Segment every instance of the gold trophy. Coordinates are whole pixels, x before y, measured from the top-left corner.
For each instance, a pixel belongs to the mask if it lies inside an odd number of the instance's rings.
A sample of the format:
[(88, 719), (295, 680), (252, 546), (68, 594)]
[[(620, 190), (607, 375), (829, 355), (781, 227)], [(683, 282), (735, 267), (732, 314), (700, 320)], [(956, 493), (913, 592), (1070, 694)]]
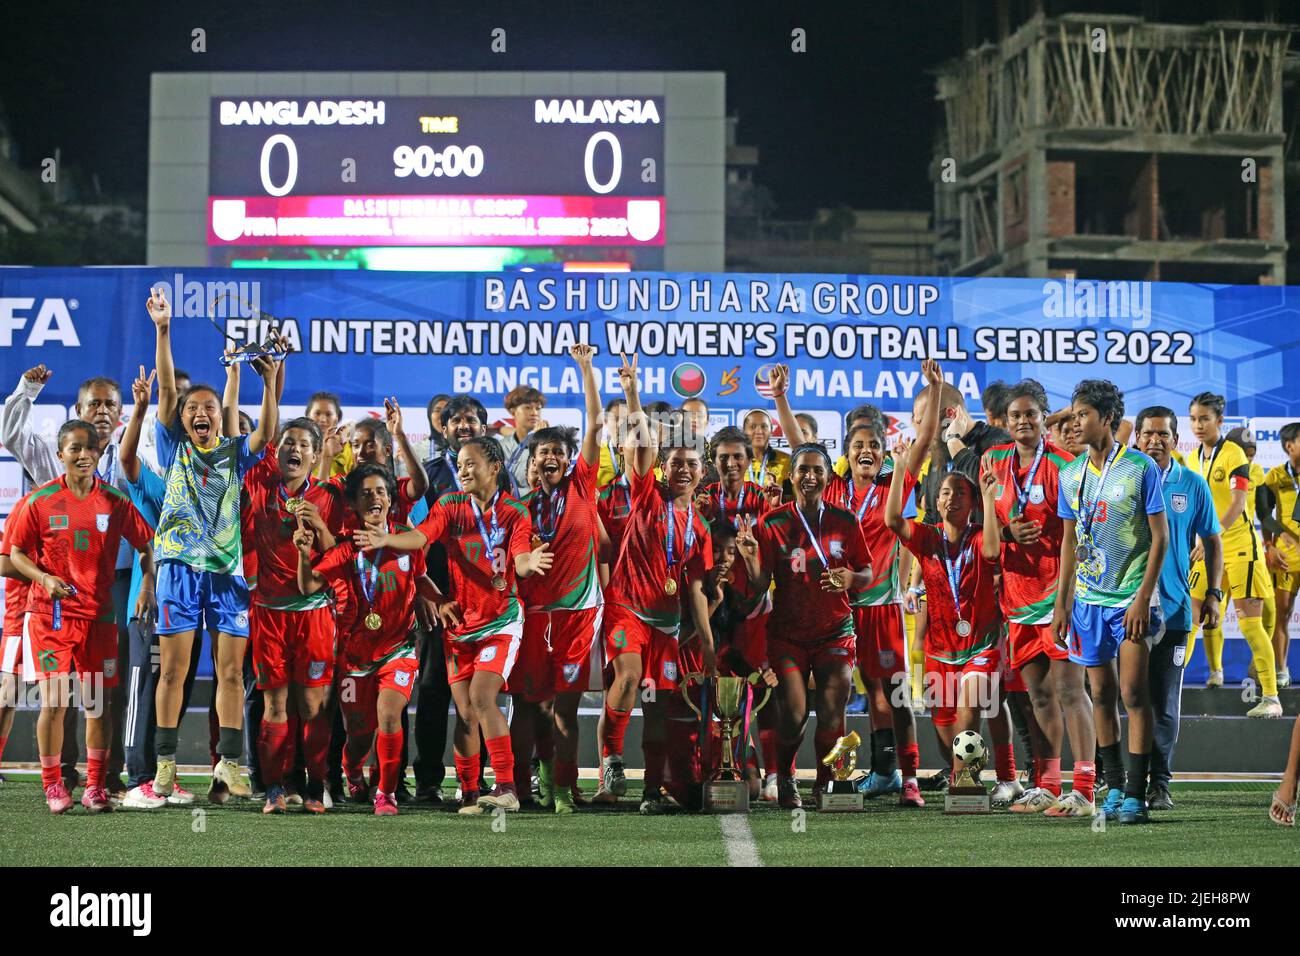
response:
[(953, 758), (961, 766), (956, 772), (945, 796), (945, 814), (990, 814), (990, 796), (980, 778), (980, 774), (985, 765), (987, 755), (983, 739), (977, 732), (967, 730), (958, 733), (953, 740)]
[(818, 810), (825, 812), (838, 812), (861, 811), (864, 807), (864, 795), (858, 791), (854, 782), (849, 779), (857, 766), (857, 749), (862, 743), (860, 736), (855, 730), (839, 738), (834, 746), (822, 759), (822, 764), (831, 768), (832, 778), (818, 795)]
[[(749, 809), (749, 782), (745, 779), (744, 766), (738, 767), (735, 761), (736, 741), (748, 733), (747, 725), (742, 735), (741, 723), (746, 722), (764, 707), (771, 695), (771, 688), (764, 685), (764, 693), (760, 702), (751, 709), (749, 687), (763, 683), (759, 672), (753, 672), (747, 677), (716, 677), (710, 680), (699, 672), (684, 675), (681, 688), (684, 699), (703, 723), (704, 715), (689, 693), (690, 684), (701, 684), (710, 689), (710, 723), (717, 721), (721, 740), (719, 766), (704, 782), (704, 808), (711, 813), (746, 813)], [(702, 734), (701, 747), (703, 752), (705, 742)]]

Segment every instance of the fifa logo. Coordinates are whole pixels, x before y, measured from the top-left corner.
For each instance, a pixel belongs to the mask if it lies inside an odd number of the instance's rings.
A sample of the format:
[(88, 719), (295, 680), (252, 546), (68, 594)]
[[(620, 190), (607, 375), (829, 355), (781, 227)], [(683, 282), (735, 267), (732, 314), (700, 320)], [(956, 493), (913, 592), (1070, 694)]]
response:
[(796, 548), (792, 550), (790, 557), (792, 573), (806, 573), (807, 569), (806, 552), (801, 548)]

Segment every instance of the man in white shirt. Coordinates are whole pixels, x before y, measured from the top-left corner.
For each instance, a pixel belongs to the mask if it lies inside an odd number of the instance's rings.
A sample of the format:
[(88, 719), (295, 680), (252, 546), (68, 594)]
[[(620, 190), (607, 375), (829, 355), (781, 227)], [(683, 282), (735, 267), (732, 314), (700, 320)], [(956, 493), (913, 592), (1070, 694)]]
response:
[[(54, 438), (36, 434), (30, 424), (33, 405), (54, 372), (41, 364), (23, 373), (14, 392), (6, 399), (0, 421), (0, 440), (29, 475), (35, 488), (58, 478), (64, 473)], [(118, 444), (111, 439), (119, 424), (122, 405), (119, 383), (105, 377), (95, 377), (82, 382), (78, 389), (75, 410), (77, 417), (93, 425), (103, 449), (95, 472), (100, 479), (127, 494), (127, 481), (118, 459)], [(117, 558), (113, 600), (118, 619), (120, 673), (126, 673), (129, 643), (126, 617), (132, 564), (132, 550), (124, 541)], [(125, 791), (121, 778), (124, 761), (121, 730), (126, 694), (125, 686), (110, 693), (111, 741), (106, 785), (111, 795)], [(65, 750), (63, 756), (63, 774), (70, 793), (77, 781), (77, 737), (65, 731)], [(75, 723), (76, 711), (70, 707), (68, 713)]]

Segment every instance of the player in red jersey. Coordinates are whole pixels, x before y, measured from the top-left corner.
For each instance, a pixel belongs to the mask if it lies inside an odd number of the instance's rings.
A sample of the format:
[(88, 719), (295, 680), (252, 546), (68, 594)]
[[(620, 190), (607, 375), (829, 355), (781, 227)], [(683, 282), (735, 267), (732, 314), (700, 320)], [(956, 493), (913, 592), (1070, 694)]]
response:
[[(986, 507), (984, 529), (971, 524), (977, 493), (973, 483), (962, 473), (953, 470), (941, 480), (934, 504), (942, 519), (941, 528), (909, 521), (901, 515), (907, 475), (916, 476), (939, 425), (940, 403), (934, 402), (927, 410), (916, 442), (903, 454), (901, 448), (893, 453), (894, 472), (886, 505), (885, 522), (917, 558), (928, 597), (928, 625), (925, 638), (926, 660), (926, 692), (934, 702), (932, 718), (942, 745), (949, 754), (957, 731), (979, 729), (981, 716), (997, 717), (1003, 707), (999, 688), (1000, 648), (1004, 629), (994, 579), (997, 570), (998, 532), (996, 516)], [(926, 360), (921, 368), (928, 387), (939, 390), (944, 382), (937, 362)], [(1008, 779), (1004, 751), (998, 746), (998, 780)], [(1014, 763), (1008, 777), (1014, 782)]]
[[(406, 523), (415, 504), (422, 500), (428, 488), (428, 477), (404, 430), (402, 412), (396, 398), (384, 398), (384, 420), (364, 419), (355, 425), (352, 433), (353, 467), (362, 464), (379, 464), (394, 472), (394, 451), (399, 455), (407, 474), (397, 479), (397, 493), (394, 503), (394, 516), (400, 523)], [(333, 480), (341, 481), (341, 475)]]
[[(765, 489), (748, 479), (754, 455), (748, 436), (739, 427), (727, 426), (717, 432), (710, 443), (710, 458), (719, 480), (697, 492), (697, 509), (712, 522), (718, 519), (728, 521), (734, 531), (742, 524), (751, 524), (773, 508)], [(748, 610), (743, 618), (729, 621), (729, 642), (734, 654), (750, 663), (745, 675), (768, 667), (767, 626), (772, 606), (769, 592), (751, 602), (752, 587), (744, 561), (732, 560), (726, 578), (728, 593)], [(761, 795), (764, 800), (775, 801), (777, 797), (777, 720), (775, 707), (766, 707), (758, 713), (759, 739), (765, 774)]]
[(646, 771), (641, 813), (656, 814), (664, 810), (667, 802), (662, 792), (666, 750), (666, 697), (679, 689), (678, 643), (684, 595), (699, 630), (702, 662), (707, 673), (714, 671), (714, 648), (703, 582), (712, 564), (712, 546), (708, 526), (695, 509), (694, 494), (703, 468), (698, 447), (664, 447), (659, 450), (665, 481), (661, 484), (653, 479), (657, 438), (641, 408), (635, 354), (629, 366), (625, 355), (618, 375), (629, 405), (629, 428), (625, 444), (631, 511), (605, 596), (604, 647), (614, 675), (607, 688), (602, 733), (602, 783), (597, 798), (611, 802), (626, 792), (623, 753), (624, 737), (639, 687), (643, 686), (643, 743)]
[[(598, 576), (599, 545), (596, 478), (598, 474), (602, 412), (598, 387), (592, 365), (593, 348), (582, 343), (569, 350), (583, 376), (587, 426), (580, 449), (570, 429), (542, 428), (529, 438), (529, 468), (536, 466), (540, 485), (523, 500), (530, 515), (534, 544), (548, 543), (554, 562), (547, 576), (527, 578), (527, 609), (521, 658), (510, 680), (512, 694), (518, 685), (525, 704), (512, 719), (512, 745), (518, 762), (526, 759), (531, 748), (515, 732), (515, 720), (528, 720), (536, 706), (553, 700), (553, 707), (541, 707), (553, 724), (554, 735), (538, 732), (539, 776), (543, 806), (553, 801), (557, 814), (573, 813), (575, 807), (572, 792), (578, 773), (578, 706), (589, 681), (592, 645), (601, 632), (603, 598)], [(554, 741), (553, 760), (546, 755), (544, 742), (549, 735)]]
[[(124, 493), (96, 478), (100, 440), (93, 425), (76, 419), (61, 426), (57, 438), (58, 456), (65, 469), (64, 476), (33, 491), (9, 536), (10, 560), (34, 585), (28, 596), (26, 631), (34, 658), (42, 701), (36, 729), (46, 798), (51, 813), (64, 813), (73, 805), (59, 770), (64, 730), (64, 712), (72, 703), (72, 674), (79, 675), (86, 720), (88, 779), (81, 803), (92, 813), (113, 810), (103, 783), (112, 728), (102, 691), (116, 687), (117, 638), (112, 593), (119, 542), (124, 538), (140, 553), (145, 576), (141, 592), (153, 590), (152, 530)], [(149, 595), (142, 593), (137, 613), (141, 613)]]
[(1028, 378), (1010, 388), (1007, 420), (1014, 442), (993, 447), (983, 456), (983, 474), (994, 476), (996, 493), (996, 513), (1001, 526), (1002, 608), (1008, 624), (1009, 665), (1025, 679), (1042, 738), (1035, 748), (1034, 785), (1009, 807), (1020, 813), (1051, 812), (1062, 796), (1060, 762), (1063, 737), (1068, 730), (1075, 761), (1074, 779), (1081, 785), (1094, 768), (1093, 762), (1082, 757), (1094, 752), (1095, 738), (1091, 704), (1084, 687), (1084, 667), (1069, 662), (1067, 649), (1056, 644), (1050, 626), (1056, 593), (1063, 525), (1056, 508), (1059, 469), (1075, 457), (1047, 439), (1044, 422), (1050, 411), (1046, 392), (1038, 382)]
[[(548, 572), (554, 559), (545, 541), (532, 550), (527, 509), (499, 488), (499, 476), (505, 462), (501, 444), (485, 435), (463, 442), (457, 455), (457, 475), (462, 491), (443, 495), (436, 501), (427, 518), (413, 530), (393, 535), (370, 528), (354, 537), (364, 549), (423, 550), (430, 542), (441, 541), (447, 548), (453, 596), (437, 596), (439, 618), (443, 621), (448, 675), (457, 714), (453, 741), (456, 767), (462, 790), (462, 813), (519, 809), (508, 723), (495, 703), (515, 664), (522, 638), (523, 614), (515, 579)], [(480, 727), (496, 779), (492, 793), (478, 795)]]
[(298, 554), (296, 577), (302, 595), (313, 595), (328, 587), (346, 595), (347, 617), (339, 621), (338, 631), (344, 642), (340, 697), (347, 733), (343, 762), (348, 788), (354, 800), (364, 801), (367, 790), (361, 768), (374, 743), (379, 763), (379, 780), (373, 799), (375, 815), (396, 815), (397, 807), (394, 792), (401, 766), (401, 713), (409, 701), (419, 664), (413, 634), (414, 600), (426, 570), (422, 551), (408, 552), (386, 547), (370, 552), (368, 543), (389, 533), (411, 532), (393, 519), (389, 511), (397, 491), (392, 475), (384, 466), (369, 464), (355, 467), (346, 478), (345, 492), (360, 530), (351, 539), (339, 542), (312, 565), (316, 533), (299, 513), (293, 541)]
[[(256, 743), (259, 749), (261, 778), (267, 794), (264, 813), (284, 812), (287, 804), (283, 778), (285, 763), (301, 742), (309, 782), (303, 806), (309, 812), (324, 813), (323, 795), (331, 722), (323, 707), (333, 678), (336, 644), (334, 611), (327, 593), (302, 594), (297, 582), (298, 552), (293, 540), (297, 518), (313, 530), (317, 557), (333, 548), (345, 525), (341, 493), (311, 477), (322, 449), (321, 431), (311, 419), (295, 418), (284, 425), (279, 442), (244, 477), (244, 520), (257, 570), (251, 592), (250, 633), (257, 687), (263, 691), (265, 708)], [(302, 740), (290, 740), (290, 726), (296, 726)], [(297, 723), (289, 722), (290, 698)]]
[(34, 677), (33, 661), (23, 653), (24, 620), (31, 582), (15, 568), (9, 558), (10, 529), (14, 527), (31, 494), (19, 498), (6, 521), (4, 537), (0, 541), (0, 574), (3, 578), (5, 604), (2, 630), (0, 630), (0, 760), (12, 727), (18, 703), (18, 691), (20, 683), (30, 682)]
[[(779, 721), (778, 802), (784, 809), (801, 807), (795, 774), (795, 761), (808, 718), (807, 689), (810, 673), (816, 678), (818, 725), (814, 737), (818, 756), (828, 752), (842, 733), (854, 659), (854, 628), (849, 593), (870, 583), (872, 559), (855, 516), (822, 500), (833, 466), (822, 445), (808, 444), (795, 447), (791, 457), (791, 477), (796, 499), (763, 516), (754, 530), (742, 524), (736, 542), (756, 591), (763, 593), (774, 580), (773, 609), (768, 624), (768, 653), (780, 682), (777, 699)], [(817, 790), (829, 779), (829, 770), (818, 761)]]

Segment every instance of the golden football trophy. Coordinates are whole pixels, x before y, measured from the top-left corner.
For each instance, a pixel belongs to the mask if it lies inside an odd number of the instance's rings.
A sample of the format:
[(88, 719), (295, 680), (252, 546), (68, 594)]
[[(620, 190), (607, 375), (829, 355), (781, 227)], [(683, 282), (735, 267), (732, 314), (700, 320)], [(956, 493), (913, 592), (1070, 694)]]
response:
[[(719, 766), (705, 779), (703, 798), (705, 810), (714, 813), (746, 813), (749, 809), (749, 784), (745, 777), (743, 762), (738, 767), (736, 760), (736, 741), (748, 741), (748, 725), (750, 720), (769, 700), (772, 688), (764, 686), (763, 698), (753, 707), (752, 687), (762, 684), (761, 674), (754, 672), (747, 677), (719, 676), (708, 680), (703, 673), (691, 673), (683, 677), (681, 688), (683, 697), (702, 723), (700, 746), (703, 754), (707, 738), (711, 742), (711, 723), (716, 722), (719, 728), (720, 748)], [(706, 721), (703, 712), (693, 699), (689, 691), (692, 684), (702, 685), (708, 692), (710, 719)]]
[(818, 810), (825, 812), (838, 812), (861, 811), (864, 806), (864, 797), (850, 778), (857, 766), (857, 749), (862, 743), (860, 736), (855, 730), (839, 738), (834, 746), (822, 759), (822, 764), (831, 768), (832, 778), (818, 795)]
[(960, 764), (945, 795), (945, 814), (990, 814), (990, 796), (979, 776), (986, 763), (987, 753), (981, 737), (973, 731), (963, 731), (955, 737), (953, 747), (953, 758)]

